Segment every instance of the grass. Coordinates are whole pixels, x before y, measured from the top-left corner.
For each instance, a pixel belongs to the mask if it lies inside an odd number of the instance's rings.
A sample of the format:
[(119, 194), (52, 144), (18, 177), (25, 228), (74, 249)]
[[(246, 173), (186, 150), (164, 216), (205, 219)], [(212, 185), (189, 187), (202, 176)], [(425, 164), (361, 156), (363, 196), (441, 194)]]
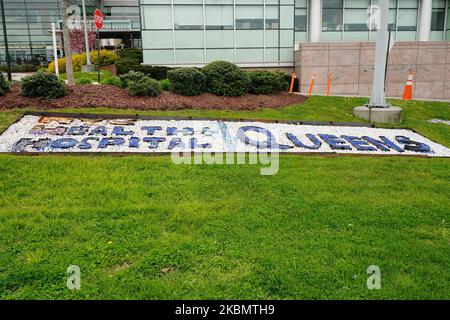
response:
[[(213, 299), (217, 298), (278, 299), (448, 299), (450, 295), (450, 249), (449, 215), (450, 159), (430, 159), (403, 157), (326, 157), (285, 155), (281, 157), (279, 174), (272, 176), (261, 176), (257, 165), (174, 165), (168, 156), (45, 156), (33, 157), (0, 155), (0, 296), (5, 299)], [(327, 121), (358, 121), (351, 114), (352, 107), (364, 103), (366, 99), (312, 97), (304, 105), (254, 111), (213, 111), (191, 110), (172, 112), (138, 112), (142, 114), (265, 119), (287, 119)], [(400, 126), (411, 128), (438, 142), (450, 146), (450, 127), (442, 124), (430, 124), (425, 121), (431, 118), (450, 119), (450, 109), (447, 103), (394, 101), (404, 108), (405, 119)], [(70, 264), (81, 267), (81, 291), (71, 291), (66, 288), (66, 269)], [(367, 290), (365, 269), (370, 265), (380, 265), (382, 286), (381, 290)], [(0, 132), (21, 115), (22, 110), (0, 112)], [(66, 110), (67, 112), (138, 113), (134, 111), (100, 109)]]
[[(97, 71), (93, 72), (87, 72), (76, 71), (74, 74), (75, 79), (87, 78), (96, 83), (98, 79), (98, 75)], [(108, 70), (101, 70), (100, 73), (100, 79), (103, 80), (111, 77), (111, 72)], [(66, 74), (62, 73), (59, 78), (62, 80), (66, 80), (67, 78)]]

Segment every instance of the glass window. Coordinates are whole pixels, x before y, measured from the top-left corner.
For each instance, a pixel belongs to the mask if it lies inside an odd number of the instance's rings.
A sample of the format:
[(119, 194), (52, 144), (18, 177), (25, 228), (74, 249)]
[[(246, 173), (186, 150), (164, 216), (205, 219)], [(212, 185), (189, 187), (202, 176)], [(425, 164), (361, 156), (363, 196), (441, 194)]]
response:
[(431, 31), (442, 31), (444, 30), (445, 18), (445, 0), (433, 0), (432, 18), (431, 25)]
[(279, 13), (278, 9), (280, 9), (276, 6), (267, 6), (266, 9), (266, 29), (279, 29), (279, 18), (278, 13)]
[(236, 62), (241, 63), (261, 63), (263, 60), (263, 54), (264, 50), (262, 49), (237, 49), (236, 52)]
[(206, 33), (206, 47), (209, 48), (230, 48), (234, 47), (234, 40), (233, 42), (234, 32), (231, 30), (207, 30)]
[(183, 5), (175, 5), (174, 8), (174, 25), (175, 29), (186, 30), (203, 30), (203, 10), (202, 6), (190, 5), (191, 6)]
[(322, 31), (338, 31), (342, 30), (343, 8), (343, 0), (323, 0), (322, 21)]
[(397, 30), (400, 31), (416, 31), (417, 27), (417, 9), (401, 9), (399, 10), (398, 19), (398, 26)]
[(369, 16), (367, 10), (368, 9), (347, 9), (344, 11), (345, 31), (368, 31), (368, 26), (367, 24)]
[(260, 30), (243, 30), (236, 33), (236, 46), (239, 47), (263, 47), (263, 35), (264, 31)]
[(281, 6), (280, 9), (280, 28), (286, 28), (293, 29), (294, 27), (294, 19), (293, 21), (294, 13), (294, 7), (292, 6)]
[(263, 7), (257, 6), (236, 6), (236, 29), (263, 29)]
[(205, 10), (206, 20), (206, 29), (215, 30), (229, 30), (234, 28), (233, 19), (233, 6), (206, 6)]
[(146, 64), (154, 65), (163, 64), (161, 65), (168, 64), (172, 64), (174, 63), (173, 56), (173, 50), (144, 50), (143, 52), (144, 60)]
[(346, 0), (345, 3), (345, 7), (348, 8), (356, 8), (365, 9), (369, 7), (370, 5), (370, 0)]
[(399, 8), (418, 8), (418, 0), (400, 0), (399, 3)]
[(177, 49), (176, 52), (176, 63), (179, 64), (200, 64), (204, 63), (204, 50), (202, 49), (186, 50), (181, 50)]
[(234, 62), (234, 50), (232, 49), (207, 49), (206, 57), (207, 59), (207, 63), (210, 62), (219, 60), (223, 60), (227, 61)]
[(153, 6), (143, 6), (143, 15), (144, 29), (172, 29), (171, 8), (170, 6), (160, 5)]
[(142, 40), (145, 48), (152, 49), (162, 49), (173, 48), (172, 35), (172, 30), (167, 30), (169, 31), (163, 30), (143, 30), (142, 33)]
[(306, 31), (307, 29), (307, 9), (295, 9), (295, 30), (298, 31)]
[(179, 30), (175, 31), (175, 42), (176, 48), (203, 48), (204, 46), (203, 34), (204, 30)]
[(307, 4), (308, 0), (295, 0), (295, 7), (298, 8), (306, 8), (307, 6)]

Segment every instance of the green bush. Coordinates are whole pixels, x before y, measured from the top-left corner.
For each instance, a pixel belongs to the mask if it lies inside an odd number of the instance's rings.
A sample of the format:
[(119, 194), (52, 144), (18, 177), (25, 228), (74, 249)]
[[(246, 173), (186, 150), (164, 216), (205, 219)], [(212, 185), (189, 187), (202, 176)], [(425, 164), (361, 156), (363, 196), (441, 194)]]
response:
[(136, 62), (141, 63), (143, 60), (143, 54), (142, 49), (136, 48), (126, 48), (117, 52), (119, 59), (123, 60), (128, 59), (138, 61)]
[(284, 77), (284, 73), (275, 71), (268, 71), (257, 70), (248, 72), (249, 82), (249, 92), (255, 94), (271, 94), (282, 90), (286, 90), (288, 85)]
[(101, 84), (104, 85), (111, 85), (119, 87), (121, 86), (121, 81), (119, 77), (115, 76), (114, 76), (112, 77), (111, 77), (101, 80)]
[(92, 84), (92, 80), (88, 78), (84, 77), (80, 78), (79, 78), (75, 80), (75, 83), (78, 84)]
[(120, 87), (124, 88), (128, 87), (128, 84), (130, 81), (137, 82), (147, 77), (142, 72), (136, 71), (129, 71), (129, 72), (125, 74), (120, 76)]
[(119, 58), (116, 62), (115, 64), (116, 66), (117, 74), (122, 75), (127, 73), (130, 71), (139, 71), (140, 66), (140, 62), (136, 60), (130, 59), (123, 59)]
[(206, 87), (208, 91), (216, 95), (223, 96), (239, 96), (245, 94), (247, 91), (249, 82), (247, 74), (237, 66), (229, 62), (223, 61), (215, 61), (206, 65), (202, 70), (206, 77)]
[(173, 68), (161, 66), (140, 65), (138, 69), (141, 73), (142, 72), (149, 77), (157, 80), (161, 80), (167, 78), (168, 78), (168, 71), (172, 70)]
[(1, 95), (3, 96), (6, 92), (9, 92), (11, 88), (11, 86), (9, 82), (5, 76), (1, 71), (0, 73), (0, 89), (2, 93)]
[(135, 81), (129, 81), (128, 84), (128, 88), (130, 95), (135, 96), (156, 96), (160, 95), (161, 91), (161, 89), (158, 81), (154, 79), (152, 79), (148, 77), (145, 77)]
[(171, 85), (171, 89), (173, 92), (187, 96), (193, 96), (201, 94), (204, 90), (205, 81), (206, 77), (199, 69), (195, 68), (179, 68), (168, 72), (168, 77), (170, 81)]
[[(11, 72), (33, 72), (37, 71), (38, 67), (38, 66), (31, 64), (12, 64), (11, 67)], [(2, 65), (4, 64), (0, 65), (0, 71), (7, 72), (7, 65)]]
[(164, 91), (170, 91), (171, 87), (171, 83), (169, 79), (165, 78), (167, 79), (164, 79), (159, 81), (161, 89)]
[(64, 83), (57, 78), (54, 74), (42, 72), (39, 71), (34, 74), (30, 76), (23, 78), (21, 82), (21, 95), (28, 97), (41, 97), (49, 99), (56, 99), (61, 97), (66, 94), (66, 87)]

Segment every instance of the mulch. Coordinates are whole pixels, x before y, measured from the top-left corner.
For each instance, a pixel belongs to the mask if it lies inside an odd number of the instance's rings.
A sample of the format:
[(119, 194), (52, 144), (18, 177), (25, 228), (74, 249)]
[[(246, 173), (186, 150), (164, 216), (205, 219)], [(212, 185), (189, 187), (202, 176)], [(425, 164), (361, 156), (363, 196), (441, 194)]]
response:
[(20, 96), (20, 85), (15, 85), (10, 92), (0, 98), (0, 110), (23, 108), (50, 109), (104, 107), (124, 109), (151, 110), (207, 109), (218, 109), (249, 110), (263, 108), (279, 108), (304, 102), (307, 97), (300, 95), (292, 95), (287, 92), (282, 92), (270, 95), (256, 95), (248, 94), (238, 97), (221, 97), (206, 93), (198, 96), (188, 97), (168, 92), (162, 92), (160, 96), (156, 97), (133, 97), (128, 94), (126, 90), (107, 85), (88, 85), (71, 86), (67, 95), (62, 98), (55, 100), (48, 100), (37, 98), (31, 98)]

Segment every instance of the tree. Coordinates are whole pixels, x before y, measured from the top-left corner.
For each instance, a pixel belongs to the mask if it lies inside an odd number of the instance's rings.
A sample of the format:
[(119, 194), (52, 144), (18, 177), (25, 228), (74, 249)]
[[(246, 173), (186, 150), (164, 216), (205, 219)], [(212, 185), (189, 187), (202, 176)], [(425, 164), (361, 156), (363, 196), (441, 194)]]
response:
[[(84, 29), (80, 29), (75, 29), (70, 32), (71, 43), (72, 49), (76, 50), (80, 53), (86, 51), (86, 49)], [(95, 40), (95, 32), (93, 31), (88, 31), (89, 48), (92, 50), (94, 48)]]
[(68, 26), (68, 14), (69, 0), (62, 0), (61, 7), (61, 15), (63, 19), (63, 24), (62, 22), (63, 30), (63, 43), (65, 56), (66, 66), (66, 75), (69, 85), (74, 85), (75, 83), (72, 61), (72, 53), (70, 37), (70, 32)]

